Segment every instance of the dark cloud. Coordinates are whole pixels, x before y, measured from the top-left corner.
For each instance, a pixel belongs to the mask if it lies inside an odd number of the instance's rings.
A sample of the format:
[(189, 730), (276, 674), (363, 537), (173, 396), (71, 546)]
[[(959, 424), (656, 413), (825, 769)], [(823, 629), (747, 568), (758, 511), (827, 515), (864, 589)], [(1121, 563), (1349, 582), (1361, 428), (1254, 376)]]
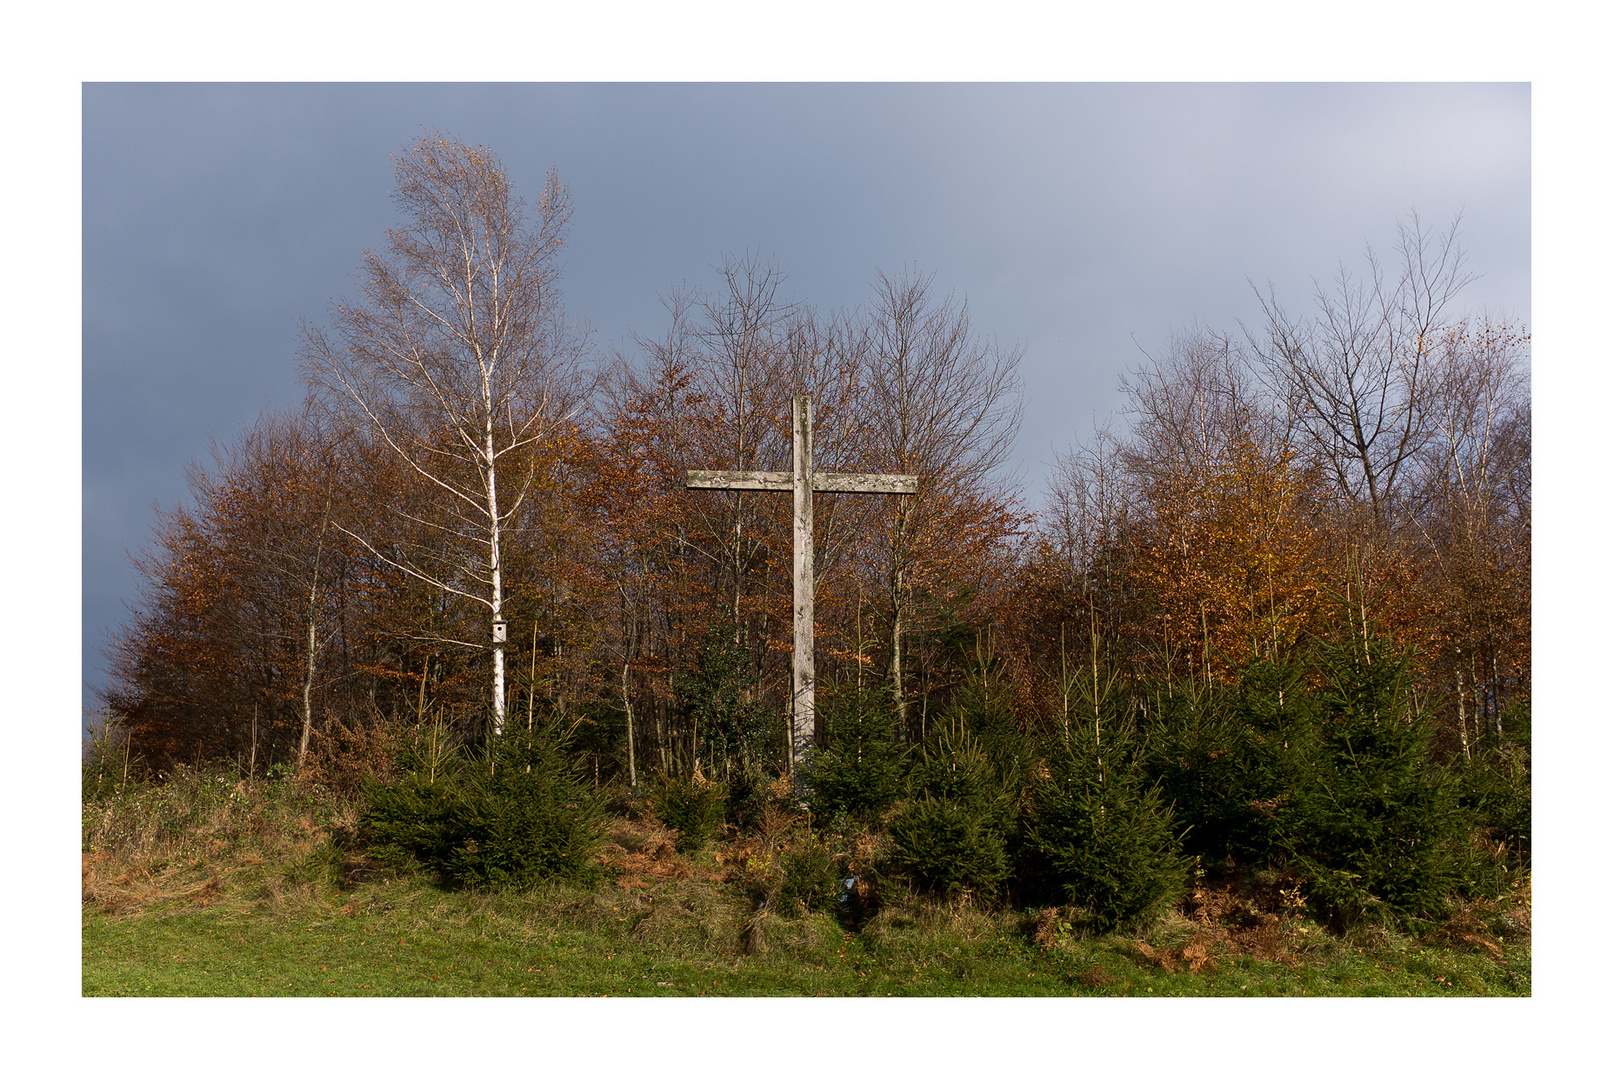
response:
[(535, 193), (553, 166), (576, 202), (565, 280), (570, 313), (592, 325), (601, 350), (663, 325), (659, 296), (683, 281), (706, 286), (724, 253), (749, 250), (776, 259), (796, 297), (827, 309), (863, 303), (875, 268), (934, 270), (939, 287), (967, 298), (979, 330), (1025, 346), (1028, 402), (1020, 455), (1034, 500), (1044, 460), (1118, 405), (1117, 376), (1192, 320), (1234, 330), (1254, 309), (1247, 279), (1271, 283), (1295, 306), (1343, 259), (1357, 267), (1364, 243), (1389, 251), (1396, 218), (1415, 208), (1437, 226), (1461, 212), (1478, 282), (1469, 303), (1528, 320), (1530, 312), (1530, 97), (1527, 85), (1082, 84), (86, 85), (83, 91), (83, 659), (86, 684), (100, 682), (104, 631), (119, 621), (136, 584), (124, 557), (149, 535), (152, 506), (183, 498), (185, 462), (206, 456), (209, 434), (227, 440), (262, 409), (300, 401), (297, 319), (320, 320), (329, 302), (349, 290), (363, 249), (382, 245), (393, 213), (389, 157), (426, 129), (441, 129), (498, 151), (523, 192)]

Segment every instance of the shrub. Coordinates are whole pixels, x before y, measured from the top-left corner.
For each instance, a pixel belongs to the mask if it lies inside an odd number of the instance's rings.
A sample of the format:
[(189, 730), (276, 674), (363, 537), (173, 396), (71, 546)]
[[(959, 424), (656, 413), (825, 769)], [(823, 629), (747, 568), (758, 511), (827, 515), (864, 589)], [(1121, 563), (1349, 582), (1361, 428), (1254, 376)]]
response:
[(1186, 828), (1184, 850), (1209, 860), (1262, 865), (1281, 854), (1277, 810), (1292, 798), (1293, 761), (1302, 756), (1312, 737), (1315, 700), (1305, 689), (1301, 667), (1257, 662), (1244, 671), (1236, 688), (1213, 695), (1176, 693), (1154, 699), (1154, 718), (1142, 764), (1148, 777), (1158, 782), (1161, 797), (1173, 806), (1175, 820)]
[(830, 820), (842, 814), (863, 820), (874, 819), (890, 807), (901, 794), (905, 753), (896, 740), (896, 723), (887, 694), (874, 688), (842, 687), (825, 693), (818, 710), (824, 736), (804, 771), (809, 791), (809, 804), (815, 816)]
[(1295, 868), (1309, 878), (1308, 892), (1330, 917), (1346, 925), (1376, 907), (1396, 915), (1428, 915), (1443, 909), (1451, 896), (1470, 888), (1481, 871), (1469, 841), (1474, 818), (1460, 806), (1452, 775), (1431, 760), (1432, 725), (1408, 703), (1406, 660), (1380, 639), (1355, 639), (1342, 644), (1324, 644), (1316, 653), (1324, 684), (1319, 696), (1324, 718), (1315, 747), (1296, 763), (1293, 802), (1279, 811), (1280, 827)]
[(892, 822), (893, 862), (921, 891), (950, 896), (972, 891), (987, 895), (996, 892), (1011, 872), (1005, 839), (1014, 822), (1014, 803), (980, 739), (967, 730), (962, 717), (953, 717), (928, 745), (907, 779), (912, 800)]
[(483, 762), (461, 756), (460, 768), (445, 768), (433, 775), (412, 772), (394, 784), (372, 783), (359, 830), (375, 856), (389, 862), (417, 860), (443, 875), (448, 884), (476, 888), (522, 887), (551, 878), (589, 882), (599, 873), (595, 857), (602, 836), (600, 802), (566, 757), (561, 735), (549, 726), (530, 732), (513, 726), (493, 742)]
[(988, 664), (980, 664), (959, 690), (953, 706), (944, 714), (944, 724), (967, 731), (973, 736), (988, 762), (1000, 786), (1008, 791), (1017, 792), (1025, 785), (1034, 755), (1031, 741), (1021, 729), (1019, 720), (1012, 706), (1012, 690), (996, 669)]
[(697, 654), (695, 668), (677, 673), (673, 686), (682, 710), (693, 722), (699, 738), (707, 744), (713, 762), (737, 758), (747, 763), (767, 753), (780, 733), (772, 713), (752, 693), (755, 681), (748, 649), (736, 641), (736, 629), (731, 625), (718, 625), (707, 631)]
[(1027, 854), (1035, 860), (1045, 883), (1062, 892), (1067, 900), (1086, 909), (1094, 929), (1107, 930), (1139, 925), (1164, 912), (1184, 894), (1189, 867), (1172, 826), (1172, 814), (1156, 787), (1149, 785), (1134, 759), (1131, 734), (1118, 725), (1104, 732), (1102, 745), (1086, 725), (1075, 729), (1055, 749), (1048, 764), (1048, 775), (1032, 788), (1027, 823)]
[(724, 819), (726, 807), (726, 791), (725, 786), (694, 778), (668, 775), (658, 779), (655, 784), (651, 804), (656, 815), (663, 823), (679, 833), (675, 846), (679, 853), (687, 854), (698, 850), (711, 839)]
[(788, 782), (753, 763), (731, 773), (727, 781), (726, 820), (744, 832), (752, 832), (759, 828), (771, 808), (783, 809), (791, 790)]
[(990, 817), (977, 806), (925, 796), (908, 804), (892, 823), (890, 831), (895, 847), (893, 863), (910, 877), (919, 890), (952, 897), (969, 891), (989, 896), (999, 888), (1010, 872), (1004, 836)]
[(804, 912), (835, 912), (844, 887), (835, 859), (829, 849), (815, 838), (803, 837), (787, 845), (778, 855), (779, 882), (769, 902), (776, 912), (787, 915)]
[(1501, 846), (1505, 859), (1515, 867), (1526, 868), (1530, 865), (1532, 805), (1530, 772), (1522, 754), (1508, 749), (1481, 752), (1472, 762), (1459, 764), (1456, 770), (1460, 805), (1471, 815), (1490, 841)]
[(1531, 764), (1529, 730), (1529, 704), (1527, 700), (1513, 706), (1503, 715), (1508, 740), (1500, 745), (1482, 745), (1471, 761), (1459, 763), (1456, 772), (1459, 785), (1459, 803), (1470, 813), (1492, 843), (1502, 845), (1505, 860), (1513, 868), (1528, 868), (1531, 855)]
[(102, 800), (127, 789), (131, 783), (138, 784), (144, 775), (144, 767), (133, 752), (130, 732), (112, 719), (96, 718), (91, 727), (89, 744), (83, 748), (81, 760), (81, 798), (87, 802)]

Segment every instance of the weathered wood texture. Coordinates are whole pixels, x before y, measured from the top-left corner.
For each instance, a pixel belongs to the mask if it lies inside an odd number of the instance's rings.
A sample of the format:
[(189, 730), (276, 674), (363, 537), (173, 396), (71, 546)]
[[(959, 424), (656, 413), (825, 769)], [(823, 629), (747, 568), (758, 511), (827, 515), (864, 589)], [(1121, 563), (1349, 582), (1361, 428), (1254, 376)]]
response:
[(813, 474), (813, 490), (823, 492), (838, 492), (880, 494), (913, 494), (917, 492), (918, 479), (917, 475), (830, 473), (818, 472)]
[[(792, 472), (772, 471), (734, 471), (686, 470), (686, 488), (697, 489), (791, 491), (795, 486), (795, 476)], [(885, 494), (915, 494), (917, 489), (918, 476), (895, 474), (866, 474), (813, 472), (812, 490), (822, 492)]]
[(794, 530), (793, 545), (794, 586), (793, 715), (791, 750), (791, 771), (799, 778), (801, 765), (806, 762), (814, 737), (815, 663), (813, 512), (813, 484), (812, 401), (804, 395), (793, 397)]
[(763, 472), (688, 470), (686, 474), (686, 488), (703, 489), (791, 491), (794, 486), (794, 474), (787, 472)]

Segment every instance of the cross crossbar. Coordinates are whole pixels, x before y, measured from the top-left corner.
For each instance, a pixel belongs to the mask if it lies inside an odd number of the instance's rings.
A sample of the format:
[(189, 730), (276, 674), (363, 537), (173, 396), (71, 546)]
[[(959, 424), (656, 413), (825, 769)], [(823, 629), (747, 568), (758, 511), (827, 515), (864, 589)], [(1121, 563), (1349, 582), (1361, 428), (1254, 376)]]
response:
[[(794, 489), (794, 473), (779, 471), (732, 471), (686, 470), (686, 488), (701, 489), (790, 491)], [(914, 494), (917, 490), (917, 475), (867, 474), (813, 472), (812, 491), (877, 494)]]
[(826, 473), (814, 471), (812, 461), (812, 404), (809, 398), (800, 395), (793, 399), (793, 471), (687, 470), (685, 488), (743, 491), (790, 491), (794, 497), (793, 531), (794, 597), (793, 717), (791, 747), (791, 766), (796, 778), (798, 795), (802, 795), (802, 768), (812, 747), (814, 727), (814, 640), (813, 491), (909, 495), (917, 493), (918, 476), (909, 474)]

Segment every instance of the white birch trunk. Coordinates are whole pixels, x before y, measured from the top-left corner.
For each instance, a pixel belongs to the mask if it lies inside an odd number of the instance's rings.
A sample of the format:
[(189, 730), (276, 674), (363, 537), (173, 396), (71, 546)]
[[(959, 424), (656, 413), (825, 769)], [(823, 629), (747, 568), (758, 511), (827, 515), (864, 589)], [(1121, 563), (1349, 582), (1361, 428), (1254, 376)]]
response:
[(502, 622), (502, 575), (500, 541), (500, 519), (496, 480), (493, 414), (489, 364), (483, 372), (485, 459), (485, 483), (489, 523), (490, 573), (490, 602), (491, 610), (490, 639), (492, 646), (492, 669), (493, 734), (501, 735), (506, 712), (504, 642), (497, 640), (493, 627)]

